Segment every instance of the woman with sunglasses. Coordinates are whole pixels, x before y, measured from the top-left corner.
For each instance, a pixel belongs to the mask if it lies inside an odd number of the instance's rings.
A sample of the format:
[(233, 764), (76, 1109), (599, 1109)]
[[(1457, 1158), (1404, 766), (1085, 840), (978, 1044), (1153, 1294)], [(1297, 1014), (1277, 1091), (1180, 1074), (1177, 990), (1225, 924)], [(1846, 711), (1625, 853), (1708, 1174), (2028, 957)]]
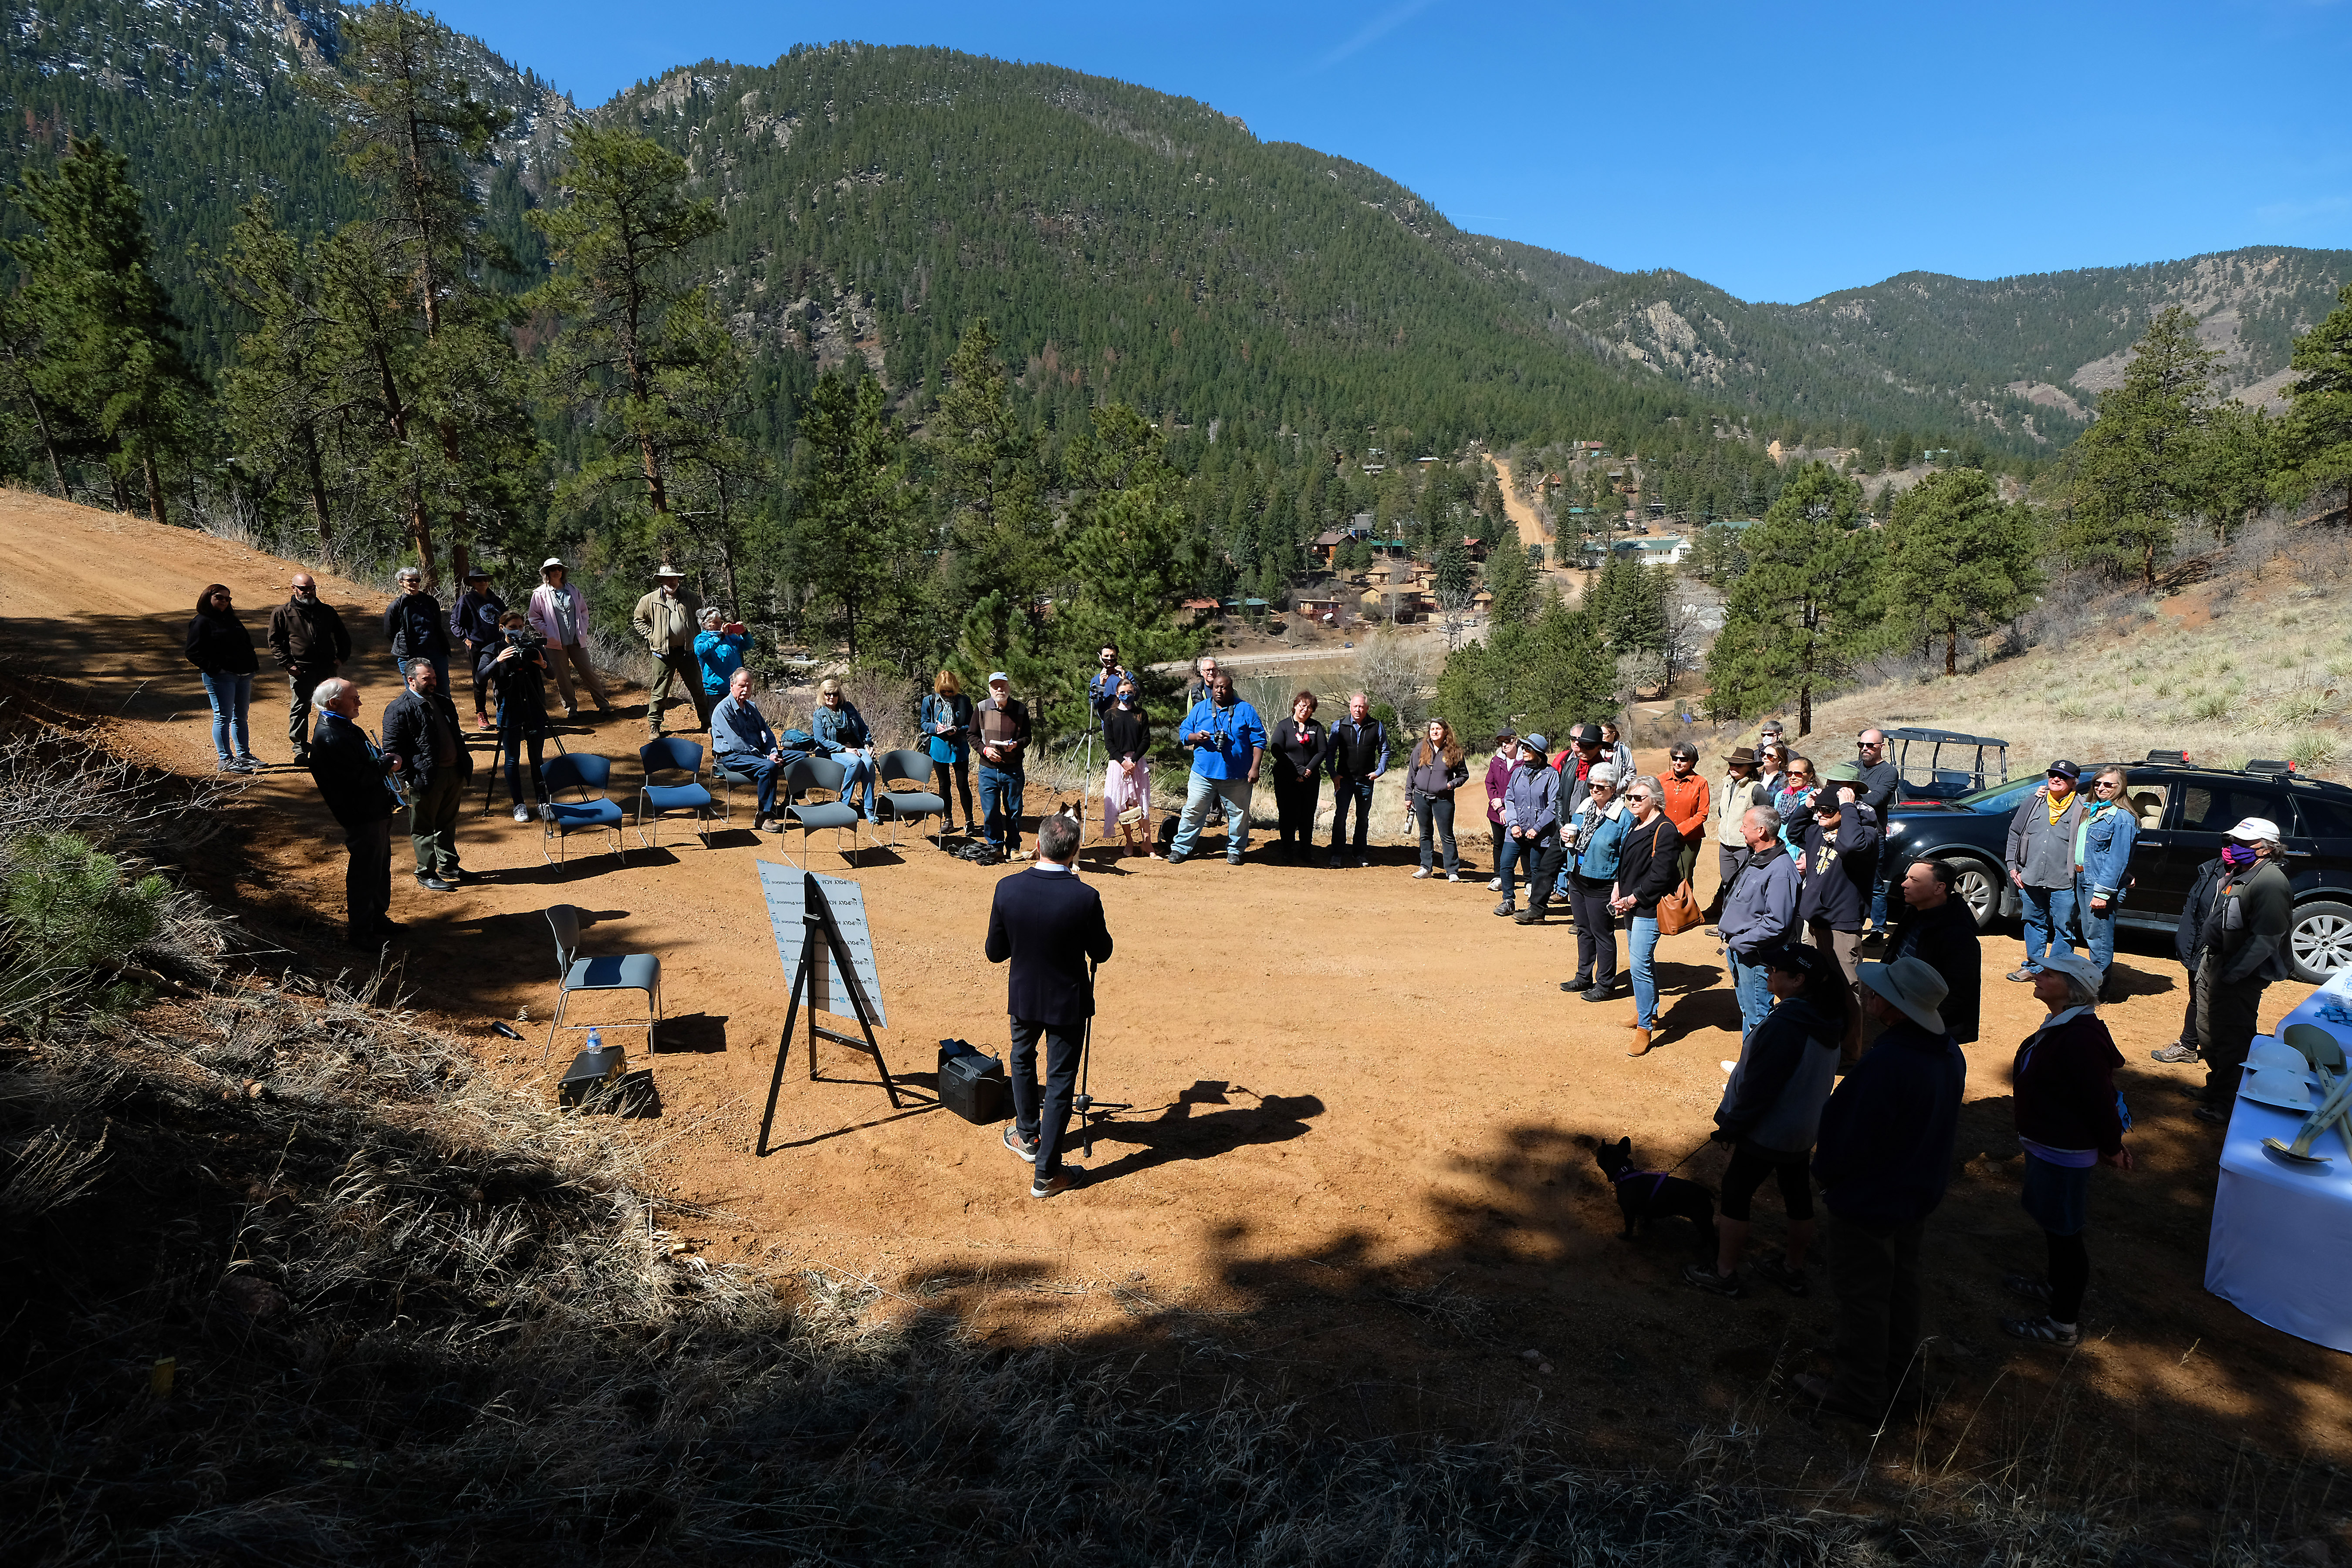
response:
[(1644, 775), (1634, 778), (1622, 795), (1633, 819), (1625, 830), (1609, 911), (1616, 918), (1629, 919), (1632, 984), (1636, 1008), (1629, 1056), (1646, 1054), (1657, 1019), (1657, 993), (1653, 961), (1660, 934), (1656, 902), (1680, 884), (1678, 856), (1683, 836), (1664, 810), (1664, 791), (1656, 775)]
[(2114, 956), (2116, 913), (2130, 881), (2128, 868), (2140, 823), (2126, 794), (2127, 781), (2124, 769), (2110, 766), (2100, 771), (2092, 781), (2087, 812), (2075, 834), (2075, 916), (2090, 962), (2098, 969), (2100, 999), (2108, 1000), (2106, 976)]
[(1780, 836), (1784, 846), (1794, 858), (1801, 850), (1800, 833), (1810, 813), (1810, 803), (1820, 781), (1811, 759), (1801, 756), (1789, 756), (1784, 771), (1773, 787), (1771, 803), (1781, 824)]

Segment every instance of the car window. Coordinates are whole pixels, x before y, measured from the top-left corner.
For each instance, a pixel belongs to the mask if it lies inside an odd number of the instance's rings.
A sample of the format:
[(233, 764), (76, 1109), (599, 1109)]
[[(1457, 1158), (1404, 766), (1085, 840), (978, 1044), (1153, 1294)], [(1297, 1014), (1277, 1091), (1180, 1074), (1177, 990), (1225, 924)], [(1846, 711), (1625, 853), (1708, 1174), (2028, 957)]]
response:
[(2283, 832), (2293, 832), (2292, 824), (2279, 821), (2287, 812), (2288, 802), (2281, 792), (2264, 787), (2216, 782), (2184, 784), (2179, 827), (2184, 831), (2223, 835), (2245, 817), (2263, 817), (2278, 824)]
[(2298, 790), (2294, 798), (2302, 812), (2306, 832), (2311, 837), (2352, 838), (2352, 804), (2320, 798)]
[(1967, 797), (1963, 803), (1977, 812), (2012, 814), (2042, 781), (2038, 776), (2011, 783), (1997, 789), (1990, 790)]
[(2169, 785), (2151, 782), (2130, 782), (2126, 786), (2125, 793), (2126, 803), (2137, 816), (2140, 831), (2150, 831), (2162, 827), (2164, 808), (2169, 793)]

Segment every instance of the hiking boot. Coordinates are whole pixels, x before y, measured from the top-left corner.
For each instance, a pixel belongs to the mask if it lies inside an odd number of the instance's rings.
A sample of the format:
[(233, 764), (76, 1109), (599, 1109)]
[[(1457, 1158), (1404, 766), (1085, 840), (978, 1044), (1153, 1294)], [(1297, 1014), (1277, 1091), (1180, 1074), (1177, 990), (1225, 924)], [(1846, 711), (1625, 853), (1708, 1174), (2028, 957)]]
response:
[(1517, 913), (1511, 917), (1517, 924), (1525, 925), (1539, 924), (1544, 921), (1546, 911), (1541, 906), (1536, 906)]
[(1496, 906), (1492, 911), (1494, 915), (1500, 917), (1513, 916), (1516, 912), (1516, 903), (1508, 899)]
[(1728, 1298), (1738, 1299), (1745, 1295), (1744, 1282), (1738, 1275), (1725, 1276), (1717, 1274), (1712, 1267), (1697, 1263), (1685, 1265), (1682, 1276), (1685, 1283), (1707, 1292)]
[(2193, 1063), (2200, 1059), (2197, 1048), (2184, 1043), (2176, 1043), (2150, 1052), (2151, 1058), (2159, 1062), (2177, 1065)]
[(1648, 1028), (1636, 1025), (1633, 1029), (1632, 1040), (1627, 1053), (1629, 1057), (1637, 1058), (1645, 1055), (1651, 1047), (1651, 1032)]

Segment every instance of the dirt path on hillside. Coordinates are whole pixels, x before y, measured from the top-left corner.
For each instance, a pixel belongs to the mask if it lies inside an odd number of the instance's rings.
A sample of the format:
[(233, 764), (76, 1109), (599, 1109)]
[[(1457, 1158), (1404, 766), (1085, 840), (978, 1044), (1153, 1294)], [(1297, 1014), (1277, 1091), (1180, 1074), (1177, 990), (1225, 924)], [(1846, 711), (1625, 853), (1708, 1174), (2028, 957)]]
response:
[(1514, 488), (1514, 473), (1507, 460), (1489, 451), (1485, 459), (1496, 468), (1507, 517), (1517, 527), (1523, 543), (1543, 543), (1546, 548), (1546, 569), (1541, 576), (1555, 585), (1567, 604), (1573, 605), (1580, 601), (1583, 586), (1582, 575), (1561, 565), (1557, 543), (1539, 513), (1531, 503), (1518, 496)]
[[(412, 927), (400, 982), (409, 998), (530, 1095), (548, 1092), (540, 1027), (555, 993), (546, 907), (570, 901), (592, 912), (591, 952), (657, 952), (670, 1018), (651, 1058), (660, 1113), (628, 1124), (659, 1190), (716, 1216), (674, 1222), (710, 1255), (870, 1281), (881, 1312), (952, 1311), (999, 1341), (1116, 1348), (1286, 1389), (1342, 1422), (1423, 1430), (1537, 1405), (1607, 1451), (1671, 1462), (1696, 1424), (1770, 1422), (1756, 1462), (1772, 1475), (1855, 1462), (1852, 1432), (1784, 1418), (1762, 1393), (1828, 1336), (1829, 1293), (1722, 1302), (1678, 1282), (1690, 1246), (1677, 1223), (1628, 1245), (1589, 1141), (1630, 1134), (1643, 1160), (1664, 1167), (1705, 1139), (1737, 1013), (1704, 934), (1667, 938), (1658, 955), (1668, 1015), (1657, 1052), (1624, 1057), (1629, 1002), (1591, 1006), (1558, 989), (1574, 963), (1571, 932), (1495, 920), (1485, 833), (1465, 833), (1475, 879), (1413, 881), (1410, 847), (1383, 843), (1368, 869), (1160, 862), (1097, 876), (1118, 947), (1102, 972), (1092, 1089), (1136, 1106), (1099, 1128), (1081, 1192), (1038, 1203), (996, 1133), (924, 1107), (941, 1037), (1003, 1047), (1004, 977), (980, 954), (994, 872), (971, 868), (914, 839), (844, 862), (819, 836), (813, 866), (861, 882), (876, 942), (890, 1062), (917, 1093), (895, 1113), (856, 1056), (828, 1046), (815, 1083), (797, 1054), (784, 1075), (774, 1154), (750, 1152), (787, 997), (753, 863), (784, 858), (778, 839), (721, 831), (707, 849), (675, 823), (621, 863), (579, 837), (565, 869), (542, 865), (538, 828), (511, 822), (500, 813), (463, 819), (465, 860), (484, 880), (451, 896), (419, 889), (396, 837), (394, 915)], [(2105, 1012), (2126, 1051), (2139, 1172), (2099, 1173), (2087, 1335), (2073, 1360), (2016, 1352), (1996, 1331), (2003, 1270), (2041, 1268), (2041, 1242), (2020, 1211), (2006, 1064), (2037, 1014), (2023, 987), (2001, 982), (2020, 946), (2008, 932), (1987, 941), (1985, 1041), (1972, 1048), (1959, 1175), (1930, 1230), (1927, 1305), (1952, 1398), (1936, 1418), (1940, 1455), (1991, 1397), (1963, 1453), (1981, 1457), (2052, 1420), (2042, 1400), (2062, 1379), (2090, 1405), (2067, 1432), (2128, 1434), (2143, 1496), (2157, 1471), (2186, 1500), (2218, 1491), (2238, 1442), (2352, 1464), (2343, 1358), (2258, 1325), (2200, 1289), (2217, 1136), (2186, 1117), (2185, 1074), (2146, 1059), (2179, 1029), (2179, 970), (2152, 945), (2125, 956), (2128, 999)], [(212, 769), (205, 704), (180, 645), (200, 586), (227, 582), (257, 640), (291, 564), (226, 542), (11, 493), (0, 497), (0, 654), (12, 702), (89, 726), (123, 752), (191, 774)], [(307, 775), (282, 765), (236, 787), (210, 859), (183, 873), (321, 972), (352, 962), (331, 939), (341, 918), (341, 847)], [(371, 726), (394, 689), (375, 595), (321, 574), (355, 636)], [(642, 722), (628, 710), (567, 743), (614, 759), (614, 798), (634, 797)], [(253, 722), (258, 754), (284, 763), (283, 690), (264, 679)], [(2263, 1004), (2266, 1025), (2307, 992), (2279, 984)], [(1778, 1243), (1781, 1211), (1759, 1199), (1759, 1243)], [(524, 1019), (526, 1047), (493, 1037), (491, 1018)], [(1723, 1154), (1708, 1148), (1687, 1169), (1712, 1183)]]

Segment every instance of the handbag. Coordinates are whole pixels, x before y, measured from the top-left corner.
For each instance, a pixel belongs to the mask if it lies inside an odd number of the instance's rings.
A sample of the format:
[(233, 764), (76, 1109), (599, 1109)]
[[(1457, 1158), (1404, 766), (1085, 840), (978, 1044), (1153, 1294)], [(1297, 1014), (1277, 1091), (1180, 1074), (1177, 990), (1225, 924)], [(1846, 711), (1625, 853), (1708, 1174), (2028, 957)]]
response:
[(1662, 935), (1675, 935), (1701, 924), (1705, 920), (1689, 882), (1685, 879), (1675, 891), (1661, 896), (1656, 906), (1658, 925)]

